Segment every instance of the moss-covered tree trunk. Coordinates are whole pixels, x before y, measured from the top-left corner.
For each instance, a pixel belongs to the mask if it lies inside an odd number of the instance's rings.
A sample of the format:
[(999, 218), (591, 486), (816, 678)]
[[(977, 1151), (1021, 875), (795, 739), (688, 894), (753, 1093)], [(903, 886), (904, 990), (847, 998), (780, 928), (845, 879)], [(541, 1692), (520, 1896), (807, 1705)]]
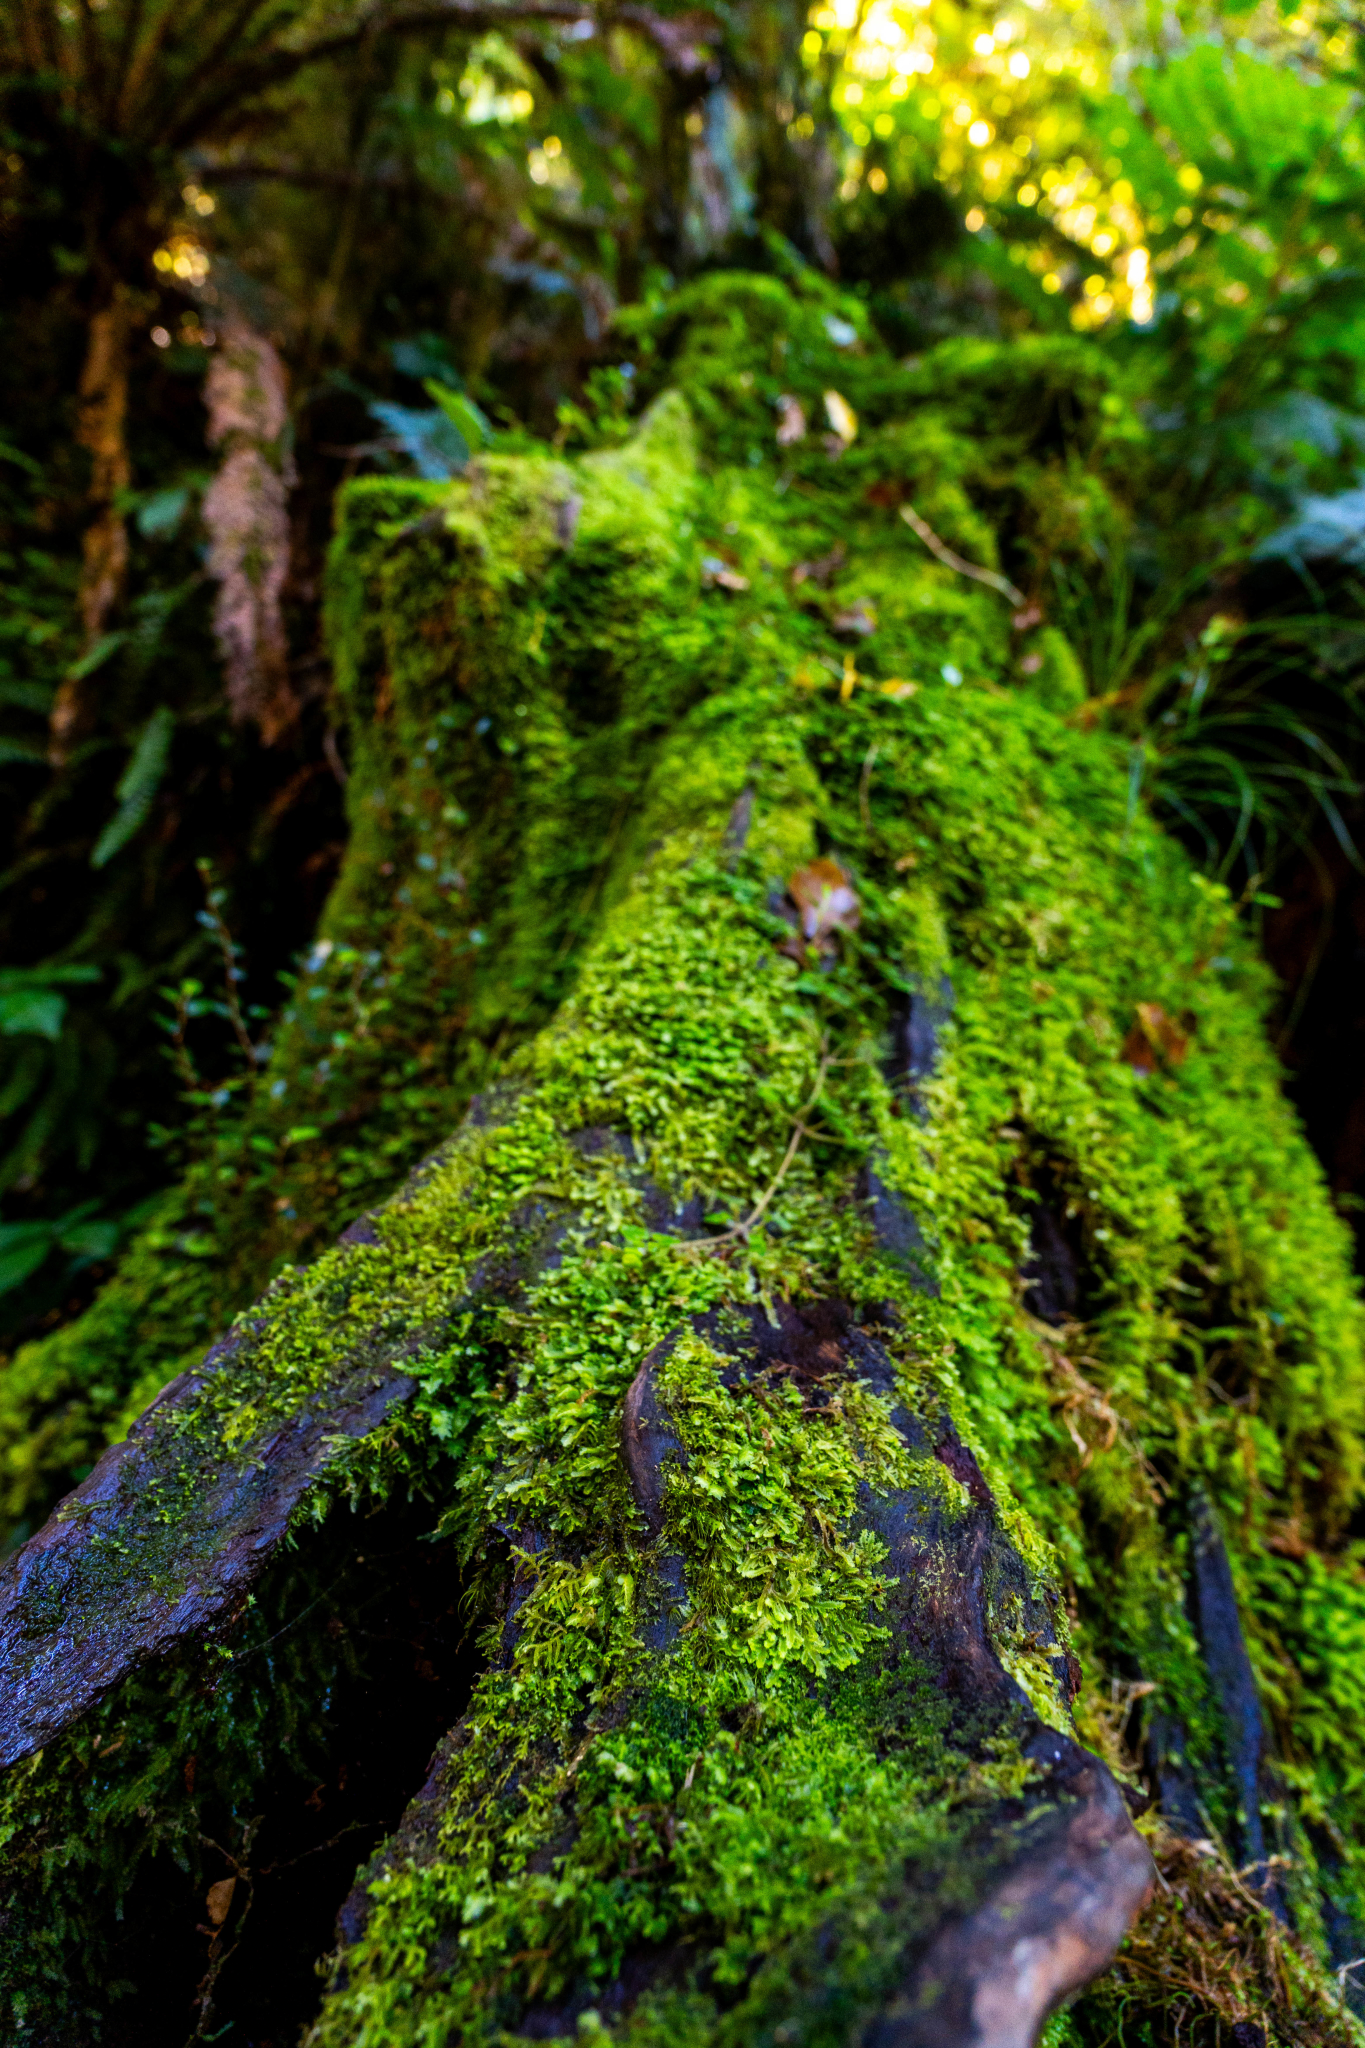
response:
[[(1358, 1949), (1364, 1598), (1348, 1537), (1360, 1492), (1362, 1355), (1345, 1235), (1284, 1101), (1260, 1025), (1268, 987), (1227, 901), (1131, 803), (1126, 760), (1078, 719), (1079, 674), (1059, 635), (1017, 626), (997, 589), (942, 565), (896, 514), (907, 500), (966, 562), (992, 568), (1006, 515), (1016, 581), (1086, 501), (1121, 493), (1138, 430), (1067, 346), (952, 348), (900, 370), (848, 335), (858, 307), (751, 277), (708, 279), (642, 349), (642, 377), (666, 388), (625, 446), (576, 460), (496, 453), (452, 486), (365, 482), (344, 497), (332, 570), (332, 646), (352, 751), (347, 865), (248, 1111), (225, 1123), (89, 1314), (12, 1361), (3, 1386), (10, 1506), (20, 1531), (73, 1476), (77, 1487), (14, 1555), (0, 1588), (3, 1967), (9, 2038), (42, 2043), (308, 2038), (349, 2048), (617, 2034), (636, 2043), (1031, 2044), (1052, 2010), (1105, 1970), (1148, 1893), (1153, 1900), (1112, 1972), (1053, 2028), (1052, 2041), (1355, 2038), (1330, 1972)], [(773, 445), (794, 401), (833, 432)]]

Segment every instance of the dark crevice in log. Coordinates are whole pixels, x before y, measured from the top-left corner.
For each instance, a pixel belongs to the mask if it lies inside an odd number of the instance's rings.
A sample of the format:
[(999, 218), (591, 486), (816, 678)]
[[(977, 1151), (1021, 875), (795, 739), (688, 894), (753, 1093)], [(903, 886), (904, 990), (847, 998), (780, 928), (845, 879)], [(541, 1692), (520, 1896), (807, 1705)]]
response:
[[(39, 1533), (16, 1554), (0, 1588), (0, 1763), (8, 1765), (38, 1748), (96, 1703), (138, 1665), (168, 1653), (184, 1640), (205, 1641), (230, 1624), (289, 1528), (291, 1517), (340, 1439), (357, 1439), (373, 1432), (412, 1392), (414, 1381), (397, 1366), (349, 1358), (326, 1389), (238, 1456), (212, 1460), (202, 1472), (189, 1430), (174, 1427), (200, 1410), (201, 1397), (244, 1339), (240, 1333), (211, 1351), (201, 1367), (169, 1385), (121, 1444), (113, 1446)], [(186, 1485), (195, 1490), (194, 1508), (160, 1519), (159, 1501), (175, 1502)]]
[[(941, 1052), (943, 1031), (952, 1014), (954, 998), (952, 985), (945, 974), (932, 993), (910, 992), (892, 1007), (890, 1023), (890, 1052), (883, 1069), (898, 1099), (919, 1122), (927, 1120), (921, 1089), (937, 1068)], [(865, 1204), (879, 1249), (922, 1291), (934, 1296), (940, 1292), (932, 1249), (910, 1204), (886, 1179), (887, 1159), (884, 1152), (876, 1149), (859, 1170), (855, 1197)]]
[(321, 1989), (315, 1965), (332, 1940), (336, 1904), (356, 1867), (395, 1826), (439, 1731), (463, 1710), (477, 1663), (460, 1603), (463, 1582), (451, 1546), (429, 1541), (432, 1509), (418, 1500), (325, 1530), (302, 1555), (280, 1558), (259, 1587), (256, 1616), (260, 1647), (239, 1644), (237, 1666), (269, 1686), (283, 1643), (331, 1668), (331, 1676), (286, 1744), (261, 1760), (255, 1781), (225, 1787), (208, 1755), (179, 1760), (196, 1803), (181, 1858), (164, 1849), (147, 1856), (122, 1902), (122, 1918), (112, 1926), (104, 1984), (123, 1988), (106, 2000), (100, 2048), (182, 2048), (194, 2025), (208, 1951), (206, 1887), (232, 1874), (223, 1856), (199, 1843), (201, 1834), (241, 1857), (244, 1823), (260, 1818), (246, 1858), (251, 1890), (239, 1881), (221, 1936), (230, 1953), (217, 1981), (207, 2034), (250, 2043), (292, 2043), (318, 2007)]
[(918, 1220), (906, 1199), (883, 1178), (887, 1163), (885, 1154), (877, 1150), (859, 1171), (856, 1189), (857, 1198), (865, 1204), (879, 1249), (903, 1271), (918, 1290), (937, 1297), (941, 1289), (933, 1267), (933, 1254)]
[(1025, 1307), (1039, 1320), (1056, 1327), (1079, 1318), (1083, 1256), (1075, 1223), (1057, 1202), (1042, 1196), (1031, 1209), (1029, 1255), (1022, 1268)]
[(1197, 1743), (1178, 1713), (1163, 1709), (1150, 1718), (1146, 1746), (1147, 1768), (1168, 1826), (1192, 1841), (1220, 1832), (1215, 1813), (1229, 1813), (1225, 1847), (1246, 1881), (1286, 1924), (1291, 1917), (1271, 1859), (1282, 1844), (1268, 1839), (1265, 1814), (1279, 1803), (1275, 1768), (1266, 1724), (1247, 1647), (1227, 1550), (1214, 1506), (1203, 1488), (1194, 1488), (1180, 1510), (1190, 1535), (1187, 1604), (1219, 1731), (1213, 1746)]
[(952, 1016), (955, 998), (952, 985), (947, 975), (940, 976), (936, 988), (915, 990), (904, 996), (892, 1009), (891, 1053), (886, 1067), (887, 1077), (920, 1121), (928, 1117), (921, 1096), (922, 1086), (935, 1072), (941, 1052), (943, 1032)]
[(1223, 1725), (1227, 1768), (1237, 1806), (1239, 1821), (1238, 1861), (1245, 1865), (1262, 1866), (1267, 1853), (1261, 1814), (1262, 1774), (1265, 1761), (1266, 1733), (1254, 1677), (1244, 1637), (1227, 1552), (1212, 1504), (1203, 1489), (1196, 1489), (1190, 1500), (1191, 1544), (1190, 1607)]

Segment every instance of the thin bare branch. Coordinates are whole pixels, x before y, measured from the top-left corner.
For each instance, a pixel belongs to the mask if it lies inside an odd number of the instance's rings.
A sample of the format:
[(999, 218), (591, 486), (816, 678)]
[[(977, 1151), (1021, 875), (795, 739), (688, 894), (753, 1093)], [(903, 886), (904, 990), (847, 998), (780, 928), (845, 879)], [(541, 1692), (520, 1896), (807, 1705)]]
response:
[[(211, 12), (208, 20), (216, 32), (199, 47), (200, 38), (182, 38), (182, 43), (195, 51), (196, 60), (188, 73), (174, 80), (173, 95), (164, 109), (165, 120), (170, 124), (181, 105), (192, 110), (196, 95), (207, 82), (222, 77), (230, 78), (234, 73), (225, 67), (229, 53), (249, 43), (253, 20), (269, 9), (269, 0), (238, 0), (237, 8), (222, 13)], [(242, 68), (249, 68), (252, 61), (249, 57)]]
[(62, 62), (62, 35), (52, 0), (22, 0), (20, 18), (26, 63), (34, 70), (51, 69), (59, 72), (64, 69)]
[(122, 28), (118, 38), (110, 69), (108, 102), (105, 111), (106, 122), (111, 127), (116, 126), (131, 63), (144, 18), (145, 0), (127, 0)]
[(815, 1085), (810, 1096), (797, 1113), (793, 1122), (791, 1136), (782, 1160), (773, 1178), (747, 1217), (712, 1237), (683, 1241), (680, 1250), (711, 1249), (738, 1238), (746, 1241), (779, 1191), (795, 1159), (803, 1138), (813, 1135), (805, 1120), (818, 1105), (831, 1064), (827, 1040), (822, 1049)]
[(162, 8), (142, 43), (131, 58), (124, 77), (117, 113), (117, 127), (126, 136), (135, 128), (138, 108), (148, 82), (154, 78), (165, 45), (175, 28), (193, 34), (197, 15), (187, 8), (178, 8), (168, 0), (163, 0)]
[(106, 55), (92, 0), (79, 0), (77, 19), (78, 23), (85, 96), (98, 104), (102, 98), (107, 75)]
[(1026, 610), (1028, 602), (1024, 594), (1007, 578), (995, 571), (972, 564), (949, 547), (908, 503), (900, 507), (900, 515), (936, 557), (952, 570), (996, 590), (1003, 595), (1019, 610)]

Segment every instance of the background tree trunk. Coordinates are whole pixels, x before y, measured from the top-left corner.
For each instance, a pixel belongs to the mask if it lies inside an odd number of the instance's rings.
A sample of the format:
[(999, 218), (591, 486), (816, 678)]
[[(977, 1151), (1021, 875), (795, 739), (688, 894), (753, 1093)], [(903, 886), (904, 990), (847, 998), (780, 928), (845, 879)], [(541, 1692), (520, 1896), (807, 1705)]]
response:
[[(125, 592), (129, 553), (125, 518), (117, 499), (131, 485), (132, 475), (126, 436), (130, 296), (122, 286), (115, 286), (111, 297), (90, 318), (86, 355), (80, 379), (77, 439), (91, 458), (89, 496), (92, 515), (84, 536), (78, 603), (86, 654), (96, 646)], [(91, 685), (80, 676), (67, 676), (56, 694), (50, 720), (50, 758), (57, 767), (67, 758), (84, 722), (84, 700)]]

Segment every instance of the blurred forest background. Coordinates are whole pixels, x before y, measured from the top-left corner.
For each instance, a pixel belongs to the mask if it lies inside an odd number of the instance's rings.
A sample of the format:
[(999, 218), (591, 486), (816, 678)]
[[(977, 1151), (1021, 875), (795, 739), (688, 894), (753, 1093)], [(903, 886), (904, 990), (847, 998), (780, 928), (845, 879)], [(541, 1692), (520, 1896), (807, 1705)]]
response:
[[(1339, 1200), (1365, 1198), (1365, 751), (1365, 47), (1352, 14), (1330, 4), (1024, 0), (732, 0), (682, 13), (635, 1), (0, 0), (0, 1347), (39, 1333), (79, 1309), (171, 1179), (242, 1119), (343, 847), (346, 758), (331, 712), (320, 593), (336, 486), (359, 471), (454, 475), (482, 445), (586, 447), (622, 437), (670, 296), (705, 269), (816, 267), (857, 297), (900, 357), (956, 336), (1070, 332), (1109, 363), (1140, 418), (1132, 526), (1113, 531), (1078, 459), (1030, 542), (1011, 557), (1009, 504), (993, 504), (1010, 576), (1073, 641), (1089, 692), (1075, 715), (1108, 726), (1128, 759), (1133, 804), (1149, 801), (1260, 923), (1284, 992), (1272, 1024)], [(444, 1127), (443, 1051), (394, 1039), (374, 1073), (415, 1141)], [(250, 1135), (258, 1178), (319, 1131)]]

